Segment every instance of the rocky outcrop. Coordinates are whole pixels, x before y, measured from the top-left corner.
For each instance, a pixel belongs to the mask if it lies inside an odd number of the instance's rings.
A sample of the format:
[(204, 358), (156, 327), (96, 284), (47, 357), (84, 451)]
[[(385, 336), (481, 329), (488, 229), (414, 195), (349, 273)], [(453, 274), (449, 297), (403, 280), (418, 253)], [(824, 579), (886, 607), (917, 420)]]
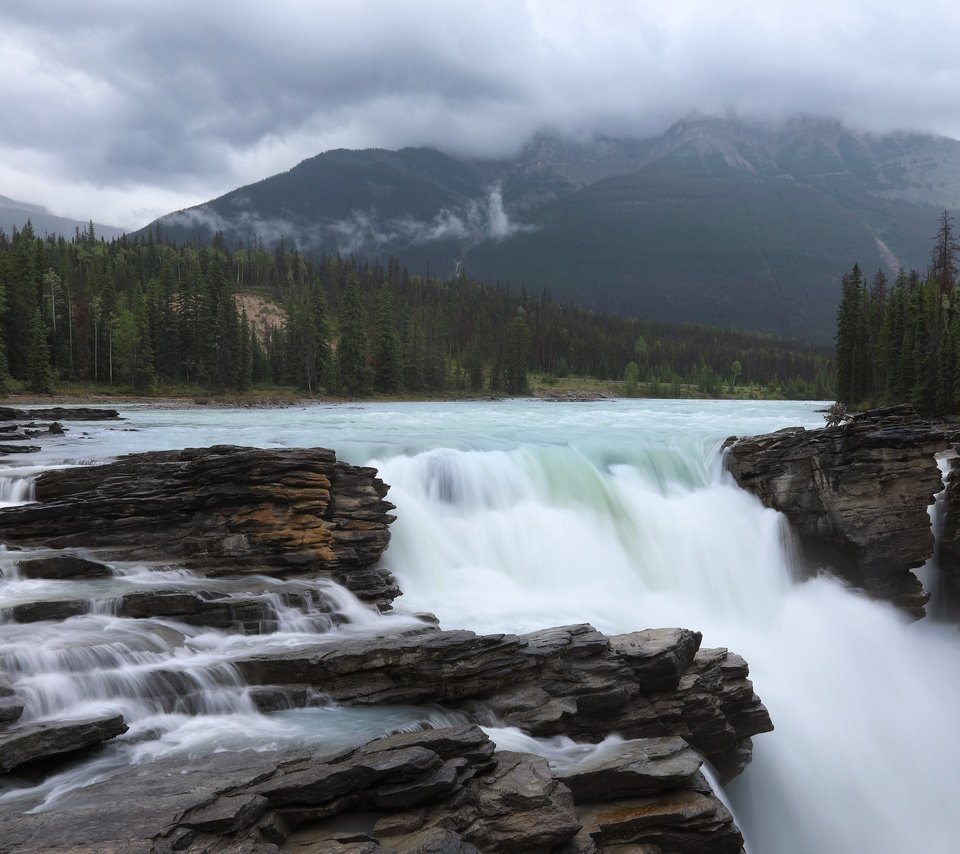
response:
[[(278, 752), (219, 753), (185, 764), (173, 758), (148, 762), (93, 784), (55, 811), (26, 813), (0, 807), (0, 851), (90, 852), (181, 851), (191, 852), (308, 850), (322, 852), (583, 852), (635, 850), (738, 852), (744, 843), (731, 818), (699, 773), (700, 760), (677, 744), (661, 740), (625, 742), (613, 748), (600, 767), (595, 762), (557, 774), (543, 758), (525, 753), (494, 752), (494, 745), (479, 727), (469, 725), (389, 736), (331, 756), (308, 748)], [(598, 786), (600, 773), (617, 782), (617, 794)]]
[(36, 503), (0, 510), (0, 541), (8, 545), (42, 545), (55, 548), (82, 547), (108, 559), (180, 561), (189, 568), (211, 574), (258, 573), (328, 577), (352, 590), (359, 598), (386, 608), (399, 592), (390, 573), (374, 565), (388, 543), (392, 504), (384, 500), (387, 488), (373, 470), (338, 462), (330, 450), (269, 450), (217, 445), (211, 448), (129, 455), (107, 465), (47, 471), (35, 483)]
[(47, 421), (55, 422), (64, 421), (85, 421), (116, 420), (120, 418), (117, 410), (100, 408), (84, 407), (62, 407), (32, 408), (28, 409), (0, 406), (0, 422)]
[[(0, 801), (0, 852), (248, 851), (411, 852), (738, 852), (744, 843), (732, 819), (700, 773), (705, 758), (724, 780), (740, 772), (751, 758), (751, 736), (773, 729), (769, 716), (753, 689), (744, 660), (724, 649), (701, 649), (701, 634), (681, 628), (651, 629), (608, 637), (586, 624), (516, 634), (481, 634), (437, 629), (434, 618), (378, 617), (381, 635), (329, 631), (348, 623), (359, 607), (333, 581), (385, 609), (396, 591), (389, 573), (373, 565), (387, 544), (391, 507), (375, 471), (339, 464), (331, 451), (218, 448), (133, 455), (107, 465), (47, 472), (35, 483), (37, 502), (0, 511), (6, 582), (19, 587), (0, 616), (14, 639), (80, 624), (80, 657), (57, 659), (56, 676), (83, 678), (104, 664), (121, 698), (149, 698), (151, 714), (202, 715), (208, 686), (241, 694), (265, 715), (310, 705), (418, 707), (463, 725), (397, 734), (337, 752), (315, 746), (174, 755), (124, 766), (120, 758), (136, 740), (157, 738), (137, 720), (112, 715), (90, 721), (43, 720), (29, 652), (0, 657), (17, 675), (0, 685), (0, 784), (28, 793)], [(538, 755), (496, 750), (477, 723), (517, 727), (534, 736), (570, 736), (589, 757), (554, 766)], [(195, 672), (179, 654), (202, 627), (201, 649), (215, 632), (268, 635), (302, 618), (295, 643), (243, 640), (205, 674)], [(28, 786), (100, 751), (111, 757), (83, 787), (60, 796), (52, 809), (33, 810), (46, 795)], [(192, 568), (156, 574), (109, 563), (117, 558)], [(128, 646), (145, 624), (150, 644)], [(122, 749), (105, 746), (128, 729)], [(90, 631), (105, 618), (111, 631)]]
[[(608, 638), (586, 624), (517, 635), (477, 635), (468, 631), (444, 631), (428, 628), (401, 636), (351, 640), (253, 656), (235, 662), (245, 682), (262, 687), (266, 705), (274, 704), (278, 688), (294, 698), (317, 690), (336, 703), (354, 705), (435, 703), (472, 713), (481, 719), (492, 711), (500, 721), (538, 736), (564, 735), (593, 742), (614, 731), (628, 737), (681, 736), (710, 761), (725, 779), (737, 775), (750, 760), (752, 735), (773, 730), (769, 715), (752, 688), (743, 659), (723, 649), (698, 650), (700, 635), (682, 630), (665, 630), (660, 640), (660, 657), (673, 657), (685, 663), (669, 680), (658, 674), (656, 691), (642, 687), (658, 656), (633, 660), (617, 651), (628, 646), (630, 635)], [(686, 661), (692, 638), (695, 654)]]
[(741, 486), (757, 495), (764, 504), (783, 513), (791, 523), (811, 561), (879, 598), (890, 600), (912, 615), (922, 617), (928, 596), (911, 570), (923, 565), (932, 553), (934, 541), (927, 509), (943, 486), (935, 456), (960, 439), (958, 426), (920, 421), (908, 407), (891, 407), (862, 413), (841, 426), (810, 430), (791, 428), (763, 436), (727, 439), (727, 467)]

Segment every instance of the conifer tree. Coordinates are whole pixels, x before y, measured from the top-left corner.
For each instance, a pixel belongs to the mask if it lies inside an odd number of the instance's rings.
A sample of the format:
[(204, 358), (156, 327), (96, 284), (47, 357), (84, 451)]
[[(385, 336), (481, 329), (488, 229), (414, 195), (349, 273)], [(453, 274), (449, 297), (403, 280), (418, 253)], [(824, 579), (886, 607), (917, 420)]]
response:
[(367, 319), (358, 278), (352, 274), (349, 278), (340, 313), (340, 337), (337, 351), (339, 386), (343, 393), (353, 396), (368, 393), (370, 386), (370, 371), (367, 363), (368, 351), (368, 341), (366, 327)]
[(510, 394), (525, 394), (529, 389), (527, 372), (530, 344), (530, 329), (522, 314), (518, 313), (508, 324), (506, 329), (504, 349), (504, 390)]
[(388, 394), (400, 392), (403, 381), (403, 371), (400, 338), (395, 327), (392, 295), (388, 286), (385, 282), (377, 292), (375, 315), (374, 374), (374, 389), (379, 392)]
[(867, 392), (868, 361), (866, 315), (866, 294), (864, 280), (859, 266), (855, 264), (851, 272), (844, 275), (841, 281), (842, 293), (838, 312), (836, 346), (837, 382), (837, 400), (850, 405), (859, 404)]
[(46, 329), (42, 321), (39, 308), (35, 307), (33, 311), (26, 340), (27, 345), (26, 358), (26, 377), (27, 387), (32, 391), (43, 393), (48, 393), (52, 391), (53, 376), (50, 361), (50, 354), (46, 339)]

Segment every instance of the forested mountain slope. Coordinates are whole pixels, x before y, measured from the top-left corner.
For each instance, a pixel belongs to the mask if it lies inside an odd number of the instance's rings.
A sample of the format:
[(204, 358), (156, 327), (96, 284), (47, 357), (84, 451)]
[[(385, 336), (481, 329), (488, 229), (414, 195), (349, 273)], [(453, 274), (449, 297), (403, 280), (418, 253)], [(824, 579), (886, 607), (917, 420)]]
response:
[(331, 151), (305, 161), (290, 171), (234, 191), (208, 203), (163, 217), (145, 230), (178, 241), (207, 241), (220, 231), (229, 247), (284, 244), (305, 251), (402, 258), (412, 273), (449, 277), (465, 271), (473, 278), (551, 294), (592, 308), (662, 320), (730, 325), (823, 341), (831, 341), (839, 294), (836, 276), (855, 257), (865, 270), (925, 267), (927, 259), (916, 250), (928, 244), (931, 224), (943, 209), (960, 207), (960, 141), (920, 134), (866, 135), (829, 121), (798, 120), (776, 128), (734, 120), (694, 117), (672, 127), (661, 137), (645, 140), (599, 138), (576, 143), (548, 133), (536, 136), (516, 158), (495, 160), (458, 159), (430, 149)]

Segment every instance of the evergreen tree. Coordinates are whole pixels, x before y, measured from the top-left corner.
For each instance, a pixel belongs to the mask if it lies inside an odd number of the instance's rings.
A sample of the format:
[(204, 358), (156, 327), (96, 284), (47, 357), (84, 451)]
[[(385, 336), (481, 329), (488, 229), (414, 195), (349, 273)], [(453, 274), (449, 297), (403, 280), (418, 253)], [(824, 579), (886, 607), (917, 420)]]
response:
[(474, 339), (467, 348), (465, 354), (463, 362), (463, 368), (465, 372), (467, 387), (472, 391), (482, 391), (484, 382), (484, 366), (482, 352), (479, 341)]
[(504, 390), (510, 394), (524, 394), (529, 390), (528, 377), (528, 359), (531, 335), (529, 327), (522, 314), (518, 313), (509, 323), (506, 328), (504, 352)]
[(636, 362), (630, 361), (626, 366), (623, 373), (624, 389), (624, 396), (629, 397), (636, 397), (638, 393), (638, 389), (639, 367)]
[(958, 269), (956, 257), (960, 248), (953, 234), (953, 219), (948, 210), (944, 210), (937, 233), (934, 238), (934, 242), (929, 278), (935, 281), (943, 294), (950, 294), (956, 282)]
[(370, 387), (370, 371), (367, 363), (368, 343), (366, 328), (367, 319), (358, 278), (354, 275), (350, 275), (340, 312), (340, 336), (337, 354), (340, 390), (347, 395), (355, 396), (367, 393)]
[(52, 391), (53, 376), (50, 364), (50, 354), (46, 339), (46, 329), (42, 321), (39, 308), (35, 306), (30, 322), (26, 340), (27, 348), (25, 355), (26, 363), (26, 372), (25, 377), (27, 386), (32, 392), (48, 393)]
[(869, 371), (869, 363), (866, 318), (866, 291), (863, 277), (858, 265), (855, 264), (851, 272), (844, 275), (841, 281), (842, 294), (838, 312), (836, 346), (837, 382), (837, 400), (850, 405), (860, 404), (867, 392), (867, 378)]
[(379, 392), (389, 394), (398, 392), (402, 389), (403, 373), (400, 338), (395, 328), (392, 296), (388, 285), (384, 284), (377, 292), (375, 315), (374, 372), (374, 389)]

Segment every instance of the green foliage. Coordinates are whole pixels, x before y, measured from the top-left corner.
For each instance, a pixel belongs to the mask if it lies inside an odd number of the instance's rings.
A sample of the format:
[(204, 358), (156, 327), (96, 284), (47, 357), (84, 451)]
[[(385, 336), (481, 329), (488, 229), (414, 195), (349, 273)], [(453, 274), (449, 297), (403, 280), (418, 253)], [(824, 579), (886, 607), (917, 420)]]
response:
[(402, 344), (395, 326), (392, 295), (388, 285), (384, 284), (377, 293), (375, 331), (374, 372), (374, 387), (376, 391), (388, 394), (395, 394), (402, 390), (403, 382)]
[(945, 211), (935, 241), (929, 275), (923, 280), (915, 273), (901, 270), (890, 290), (882, 273), (874, 275), (869, 292), (858, 265), (841, 279), (842, 295), (837, 317), (837, 401), (853, 406), (883, 402), (910, 402), (921, 415), (948, 415), (960, 412), (960, 296), (956, 288), (958, 246), (952, 235), (952, 218)]
[(27, 370), (25, 377), (28, 389), (35, 392), (48, 393), (52, 390), (53, 377), (50, 362), (50, 355), (46, 340), (46, 330), (40, 315), (39, 308), (35, 308), (27, 331), (27, 351), (25, 355)]
[[(829, 386), (831, 371), (827, 349), (759, 334), (701, 326), (676, 326), (596, 313), (554, 301), (545, 291), (533, 296), (459, 278), (451, 282), (409, 276), (394, 259), (385, 267), (336, 256), (308, 259), (284, 247), (267, 252), (254, 245), (230, 249), (221, 237), (208, 246), (164, 244), (153, 239), (101, 241), (84, 230), (72, 240), (38, 237), (28, 227), (8, 238), (0, 231), (0, 284), (7, 298), (0, 310), (0, 370), (5, 342), (13, 381), (48, 388), (54, 380), (129, 388), (177, 387), (220, 393), (243, 391), (257, 385), (294, 387), (305, 393), (439, 395), (454, 390), (526, 394), (529, 374), (607, 378), (635, 375), (636, 394), (671, 394), (701, 382), (718, 395), (735, 361), (743, 368), (737, 381), (810, 395)], [(255, 294), (282, 306), (273, 327), (242, 312), (237, 299)]]
[(639, 368), (635, 361), (630, 361), (624, 369), (623, 377), (624, 385), (624, 396), (629, 397), (636, 397), (638, 393)]
[(366, 312), (360, 290), (359, 280), (355, 275), (351, 275), (348, 281), (346, 292), (340, 311), (340, 337), (337, 352), (339, 371), (340, 391), (346, 395), (355, 396), (366, 394), (370, 387), (370, 370), (367, 362), (368, 352), (368, 341), (366, 329)]

